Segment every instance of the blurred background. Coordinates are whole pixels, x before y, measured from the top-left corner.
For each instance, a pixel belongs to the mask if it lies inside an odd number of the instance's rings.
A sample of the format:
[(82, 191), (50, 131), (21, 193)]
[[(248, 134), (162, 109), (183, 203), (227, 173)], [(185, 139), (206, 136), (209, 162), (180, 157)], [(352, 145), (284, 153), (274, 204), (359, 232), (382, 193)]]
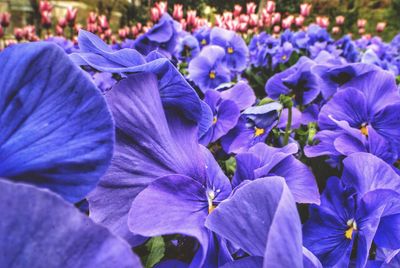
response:
[[(376, 30), (376, 26), (378, 22), (386, 22), (386, 26), (385, 31), (380, 34), (384, 40), (389, 40), (400, 31), (400, 0), (322, 0), (316, 1), (283, 0), (281, 1), (276, 1), (276, 11), (286, 15), (299, 13), (299, 7), (301, 3), (308, 3), (312, 4), (312, 12), (310, 18), (320, 15), (328, 16), (332, 23), (338, 15), (343, 15), (346, 19), (343, 26), (343, 33), (350, 32), (357, 32), (357, 20), (362, 19), (366, 19), (366, 24), (365, 28), (366, 32), (374, 34)], [(48, 1), (53, 5), (52, 16), (54, 19), (65, 16), (68, 7), (76, 7), (78, 11), (76, 22), (84, 24), (88, 17), (89, 12), (93, 11), (106, 16), (113, 30), (126, 26), (131, 26), (138, 22), (145, 24), (150, 19), (150, 11), (156, 1), (146, 0), (87, 0), (75, 1), (64, 0), (60, 1)], [(5, 12), (11, 13), (11, 18), (10, 29), (17, 27), (22, 27), (29, 24), (40, 28), (40, 21), (41, 17), (39, 9), (39, 0), (0, 0), (0, 13)], [(213, 21), (213, 14), (221, 13), (226, 10), (232, 11), (236, 3), (245, 6), (247, 2), (254, 2), (259, 6), (258, 10), (262, 10), (262, 7), (266, 5), (267, 0), (256, 1), (234, 0), (217, 1), (207, 0), (181, 0), (171, 1), (168, 1), (168, 11), (171, 15), (174, 4), (183, 4), (185, 13), (189, 10), (197, 10), (197, 16), (206, 17)]]

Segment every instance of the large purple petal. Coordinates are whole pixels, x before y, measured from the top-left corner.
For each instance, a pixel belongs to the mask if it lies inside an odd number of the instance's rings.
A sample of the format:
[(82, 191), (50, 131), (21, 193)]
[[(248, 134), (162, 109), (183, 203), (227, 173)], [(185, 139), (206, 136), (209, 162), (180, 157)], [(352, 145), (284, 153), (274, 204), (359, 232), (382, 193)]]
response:
[(0, 214), (2, 218), (0, 222), (0, 267), (141, 267), (140, 260), (132, 252), (128, 244), (115, 236), (107, 229), (95, 223), (85, 215), (53, 193), (24, 184), (16, 184), (0, 179)]
[(205, 187), (197, 181), (184, 175), (169, 175), (158, 179), (152, 183), (136, 197), (132, 204), (129, 214), (128, 224), (129, 228), (133, 233), (151, 237), (155, 236), (173, 234), (181, 234), (191, 236), (198, 240), (202, 248), (202, 256), (203, 262), (206, 255), (209, 241), (209, 232), (204, 226), (205, 221), (208, 214), (207, 206), (207, 192)]
[(114, 133), (112, 118), (104, 100), (101, 94), (89, 77), (85, 74), (69, 60), (63, 50), (54, 44), (38, 42), (13, 46), (3, 51), (0, 55), (0, 62), (1, 68), (0, 79), (0, 176), (13, 180), (22, 181), (53, 190), (68, 200), (74, 202), (81, 200), (87, 193), (93, 189), (107, 168), (112, 156)]
[[(129, 234), (126, 223), (126, 217), (132, 202), (136, 195), (151, 182), (159, 177), (171, 174), (185, 174), (200, 181), (205, 179), (205, 172), (203, 156), (197, 141), (197, 130), (196, 125), (176, 115), (173, 111), (168, 111), (166, 116), (162, 106), (155, 76), (151, 74), (134, 74), (117, 84), (106, 96), (114, 117), (117, 130), (115, 153), (110, 168), (97, 187), (89, 196), (91, 215), (94, 220), (102, 223), (113, 231), (125, 237)], [(135, 242), (131, 239), (131, 243), (135, 244), (142, 241)]]
[(231, 88), (227, 90), (221, 92), (221, 98), (226, 99), (228, 99), (235, 102), (241, 111), (249, 107), (253, 104), (255, 103), (256, 98), (253, 90), (247, 83), (243, 81), (239, 81), (238, 83)]
[(233, 196), (220, 204), (208, 217), (206, 222), (206, 226), (213, 231), (240, 247), (252, 256), (257, 256), (264, 257), (264, 267), (302, 267), (302, 257), (301, 226), (294, 200), (282, 177), (274, 177), (273, 178), (259, 179), (244, 185), (237, 190)]
[(371, 154), (361, 152), (352, 154), (343, 161), (344, 167), (342, 178), (345, 183), (354, 187), (361, 196), (370, 191), (377, 189), (390, 189), (400, 193), (400, 178), (392, 168), (392, 167), (382, 160)]

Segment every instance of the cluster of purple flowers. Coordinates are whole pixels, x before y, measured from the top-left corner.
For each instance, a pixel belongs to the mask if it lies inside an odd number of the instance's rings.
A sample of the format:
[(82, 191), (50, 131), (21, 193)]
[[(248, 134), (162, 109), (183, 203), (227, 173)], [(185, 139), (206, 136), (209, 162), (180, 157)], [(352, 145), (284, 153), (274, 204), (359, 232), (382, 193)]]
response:
[(333, 40), (325, 29), (312, 25), (305, 31), (285, 31), (279, 36), (261, 33), (247, 40), (235, 32), (221, 28), (201, 28), (192, 34), (184, 31), (166, 12), (154, 27), (138, 38), (109, 46), (94, 34), (81, 30), (77, 46), (59, 37), (42, 42), (13, 45), (0, 53), (0, 221), (0, 267), (142, 267), (247, 267), (398, 267), (400, 263), (400, 173), (398, 166), (400, 147), (400, 95), (396, 79), (400, 69), (400, 35), (387, 44), (378, 38), (353, 40), (347, 36), (339, 40)]

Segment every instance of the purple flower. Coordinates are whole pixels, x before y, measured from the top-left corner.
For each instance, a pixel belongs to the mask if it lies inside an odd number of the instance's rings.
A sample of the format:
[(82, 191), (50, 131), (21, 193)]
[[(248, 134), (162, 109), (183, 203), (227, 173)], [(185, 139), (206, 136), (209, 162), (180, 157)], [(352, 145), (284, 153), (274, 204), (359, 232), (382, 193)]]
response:
[(245, 182), (239, 187), (235, 191), (231, 197), (221, 203), (208, 217), (206, 222), (206, 226), (217, 234), (243, 250), (248, 256), (238, 260), (228, 263), (225, 267), (304, 267), (321, 267), (318, 260), (306, 249), (302, 248), (301, 235), (301, 225), (294, 200), (282, 177), (272, 177), (257, 180), (250, 182)]
[(230, 153), (238, 153), (247, 151), (252, 146), (259, 142), (264, 142), (272, 128), (276, 125), (279, 113), (282, 108), (281, 104), (273, 102), (259, 106), (256, 106), (248, 108), (244, 111), (239, 119), (238, 124), (226, 135), (222, 138), (221, 143), (225, 152)]
[(276, 74), (268, 80), (265, 86), (265, 90), (269, 97), (277, 101), (282, 94), (292, 96), (297, 104), (308, 104), (318, 97), (320, 91), (319, 84), (319, 80), (317, 76), (311, 71), (312, 66), (314, 66), (315, 62), (306, 57), (301, 57), (299, 61), (293, 66), (280, 73)]
[(134, 48), (144, 55), (148, 55), (152, 51), (156, 50), (158, 51), (167, 57), (170, 58), (174, 51), (177, 43), (178, 34), (179, 30), (179, 23), (175, 21), (165, 12), (158, 23), (152, 27), (149, 31), (142, 35), (137, 38), (134, 42)]
[[(303, 239), (304, 245), (319, 258), (324, 266), (348, 267), (352, 250), (356, 249), (356, 267), (365, 267), (373, 241), (377, 246), (395, 249), (399, 248), (399, 237), (396, 224), (400, 215), (399, 190), (400, 177), (393, 171), (391, 167), (381, 160), (368, 153), (355, 153), (344, 160), (344, 169), (341, 182), (337, 177), (330, 178), (321, 199), (321, 206), (312, 205), (310, 209), (310, 218), (303, 227), (304, 238)], [(368, 168), (364, 168), (367, 163)]]
[(188, 70), (190, 79), (194, 81), (199, 87), (201, 91), (205, 92), (209, 90), (213, 90), (223, 83), (230, 82), (230, 72), (226, 65), (224, 61), (225, 53), (221, 47), (212, 45), (206, 47), (200, 52), (199, 56), (193, 59), (189, 64)]
[(216, 27), (211, 30), (210, 37), (210, 41), (212, 45), (216, 45), (222, 47), (225, 51), (225, 55), (224, 60), (229, 68), (233, 71), (239, 72), (244, 70), (247, 66), (247, 63), (249, 55), (249, 50), (245, 42), (240, 35), (239, 36), (236, 32)]
[(246, 152), (237, 154), (236, 159), (237, 167), (232, 182), (234, 187), (246, 180), (252, 180), (274, 176), (279, 176), (284, 178), (296, 202), (303, 203), (314, 203), (319, 204), (319, 194), (317, 185), (314, 176), (308, 167), (295, 158), (293, 155), (298, 152), (298, 147), (296, 144), (292, 143), (282, 148), (277, 148), (271, 147), (263, 143), (257, 143)]
[(252, 105), (255, 101), (255, 96), (251, 87), (244, 82), (240, 82), (228, 90), (227, 90), (221, 92), (208, 90), (205, 94), (205, 101), (210, 107), (213, 113), (213, 124), (207, 132), (202, 136), (200, 140), (202, 144), (206, 145), (217, 140), (226, 134), (236, 125), (240, 115), (240, 111), (245, 109)]
[(179, 38), (175, 53), (178, 59), (182, 61), (188, 62), (192, 59), (196, 57), (200, 52), (200, 49), (199, 44), (196, 38), (191, 35), (187, 33), (185, 35)]
[(372, 71), (359, 76), (346, 83), (321, 110), (318, 121), (318, 125), (322, 131), (315, 137), (321, 141), (318, 145), (305, 148), (305, 154), (310, 157), (326, 154), (336, 156), (345, 155), (349, 155), (354, 152), (370, 152), (380, 157), (389, 163), (393, 163), (397, 158), (397, 147), (400, 142), (400, 119), (396, 112), (400, 107), (400, 98), (394, 77), (386, 71)]

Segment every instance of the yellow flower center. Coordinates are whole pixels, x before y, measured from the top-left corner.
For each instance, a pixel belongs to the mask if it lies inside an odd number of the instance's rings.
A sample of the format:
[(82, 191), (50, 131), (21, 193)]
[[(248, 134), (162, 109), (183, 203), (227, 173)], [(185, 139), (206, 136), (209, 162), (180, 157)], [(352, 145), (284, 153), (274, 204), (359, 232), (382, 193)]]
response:
[(360, 129), (361, 133), (366, 136), (368, 136), (368, 131), (367, 124), (363, 124)]
[(284, 54), (282, 57), (282, 60), (286, 60), (287, 58), (286, 54), (285, 56)]
[(215, 197), (215, 192), (213, 190), (209, 190), (211, 191), (208, 191), (208, 199), (207, 197), (208, 203), (208, 213), (210, 214), (216, 207), (213, 203), (213, 201)]
[(345, 232), (345, 237), (350, 240), (352, 239), (353, 231), (356, 230), (357, 230), (357, 225), (354, 219), (351, 219), (347, 221), (347, 226), (349, 227)]
[(234, 52), (233, 48), (232, 47), (228, 47), (227, 50), (228, 53), (231, 54)]
[(207, 43), (206, 39), (202, 39), (201, 43), (202, 45), (206, 45)]
[(213, 123), (214, 125), (217, 121), (218, 120), (216, 116), (214, 116), (213, 119)]
[(209, 75), (210, 79), (215, 79), (216, 78), (216, 74), (215, 71), (211, 70), (213, 71), (210, 71)]
[(262, 128), (259, 128), (255, 127), (254, 132), (254, 136), (257, 137), (264, 134), (265, 132), (266, 131)]

